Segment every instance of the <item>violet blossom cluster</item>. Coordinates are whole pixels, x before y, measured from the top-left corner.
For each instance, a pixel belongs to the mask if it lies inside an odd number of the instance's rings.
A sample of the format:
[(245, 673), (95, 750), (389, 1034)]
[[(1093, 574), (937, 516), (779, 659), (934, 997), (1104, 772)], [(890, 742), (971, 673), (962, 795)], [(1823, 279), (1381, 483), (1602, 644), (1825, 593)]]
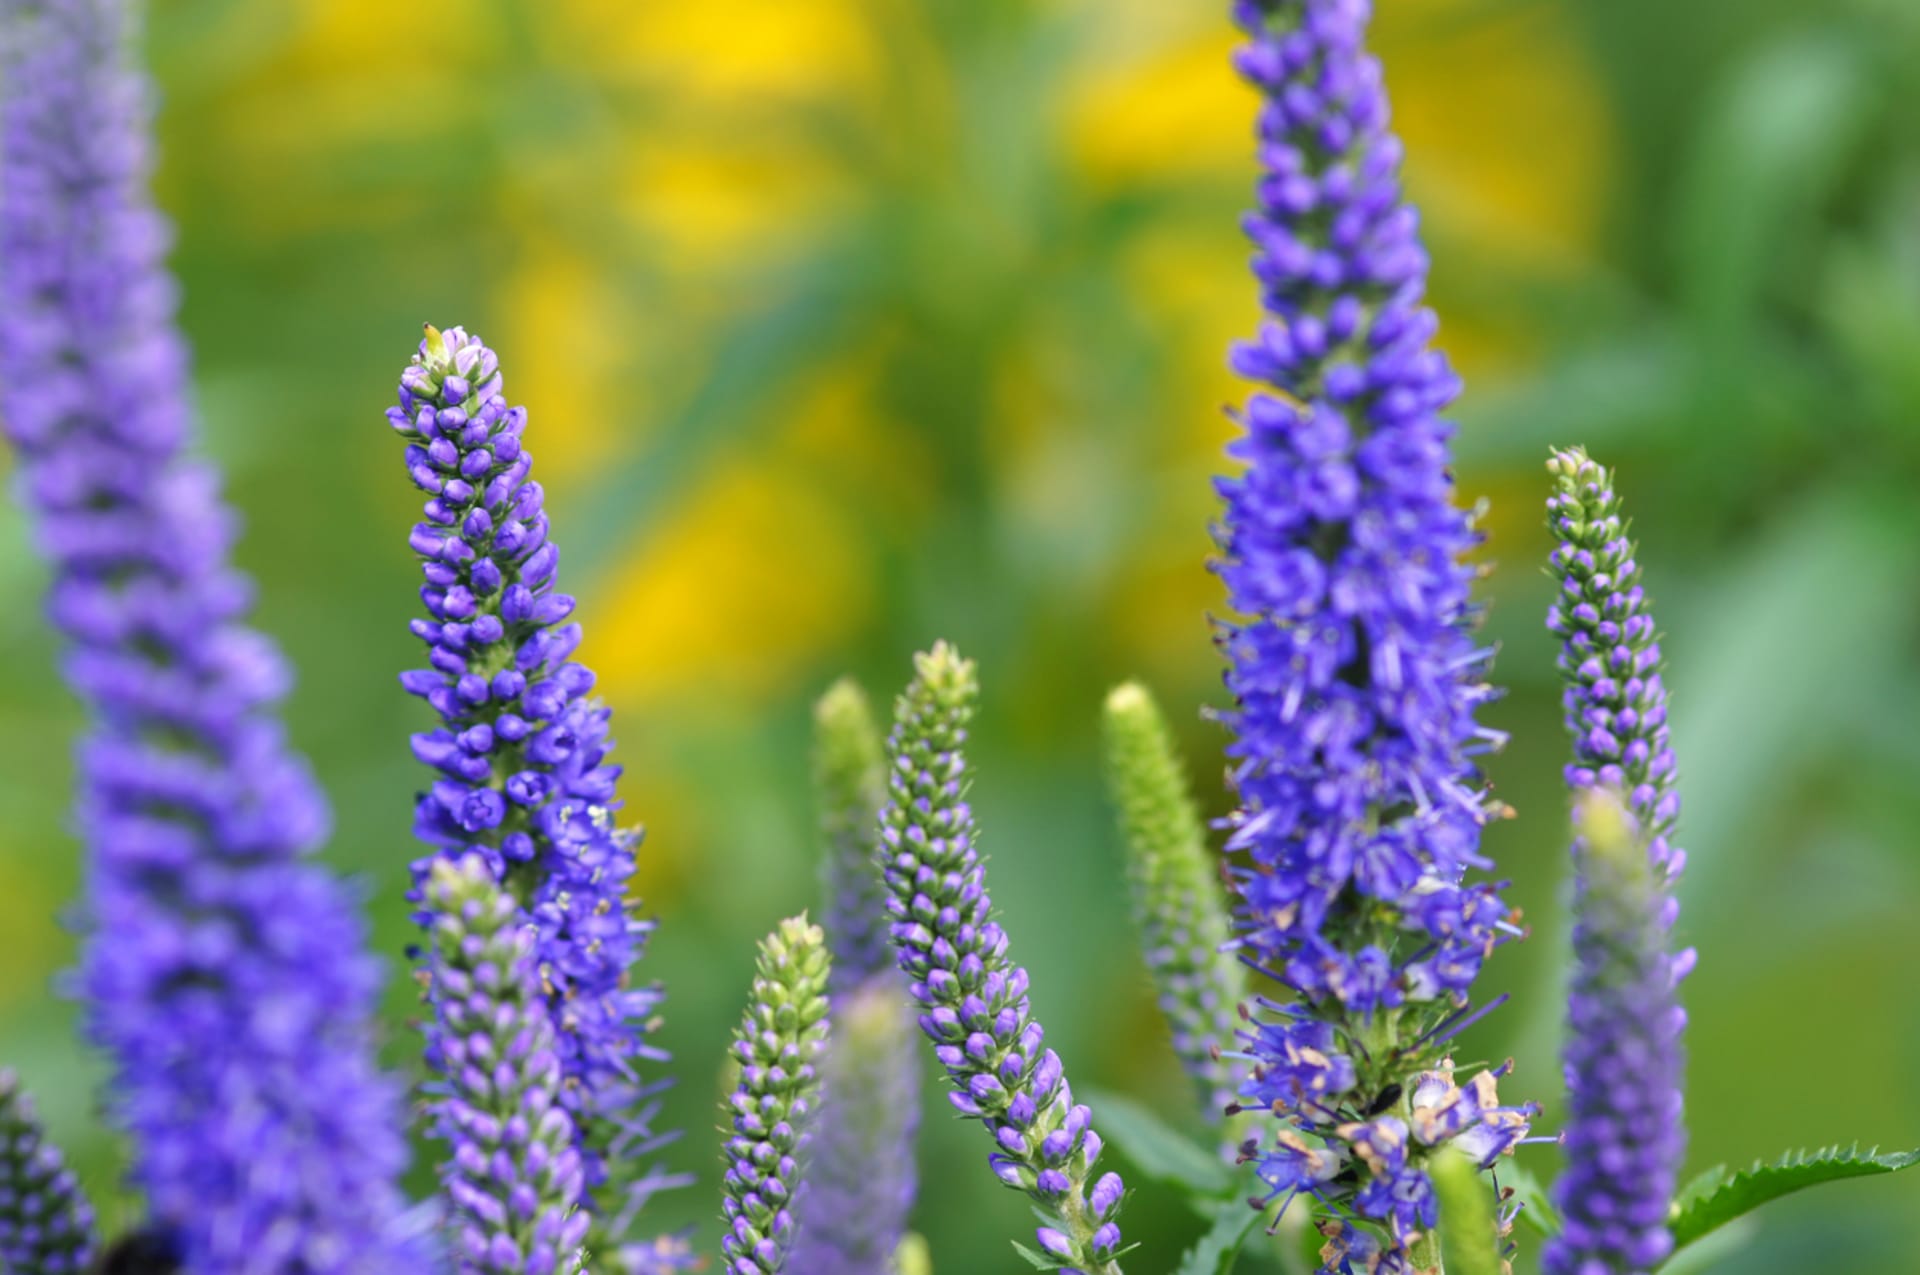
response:
[(1238, 416), (1244, 431), (1229, 450), (1243, 469), (1218, 483), (1225, 501), (1219, 565), (1234, 615), (1219, 636), (1230, 667), (1233, 778), (1240, 798), (1229, 845), (1252, 859), (1239, 881), (1242, 956), (1288, 988), (1244, 1036), (1255, 1070), (1241, 1093), (1280, 1120), (1274, 1139), (1249, 1151), (1273, 1193), (1311, 1192), (1344, 1221), (1323, 1259), (1331, 1270), (1363, 1248), (1377, 1248), (1380, 1270), (1400, 1270), (1437, 1212), (1423, 1164), (1442, 1142), (1467, 1139), (1484, 1165), (1523, 1138), (1532, 1108), (1500, 1104), (1489, 1071), (1458, 1084), (1444, 1058), (1447, 1041), (1468, 1018), (1472, 985), (1494, 947), (1517, 932), (1494, 884), (1470, 884), (1482, 825), (1500, 810), (1479, 788), (1472, 756), (1498, 742), (1474, 717), (1490, 697), (1464, 557), (1478, 538), (1454, 500), (1445, 409), (1459, 390), (1456, 375), (1431, 344), (1437, 321), (1423, 302), (1427, 265), (1414, 210), (1404, 202), (1380, 67), (1366, 49), (1369, 0), (1237, 0), (1234, 13), (1247, 38), (1236, 65), (1261, 94), (1259, 207), (1245, 221), (1269, 322), (1233, 355), (1235, 369), (1263, 385)]
[(1557, 488), (1548, 503), (1549, 524), (1558, 542), (1550, 561), (1562, 585), (1547, 624), (1561, 638), (1565, 717), (1575, 752), (1566, 774), (1571, 789), (1585, 796), (1575, 855), (1575, 971), (1570, 992), (1566, 1066), (1570, 1105), (1563, 1141), (1568, 1164), (1553, 1193), (1566, 1225), (1544, 1250), (1544, 1265), (1551, 1275), (1651, 1271), (1672, 1249), (1666, 1218), (1684, 1155), (1682, 1034), (1686, 1020), (1676, 988), (1695, 963), (1692, 949), (1673, 954), (1671, 934), (1679, 908), (1672, 891), (1686, 856), (1669, 842), (1680, 810), (1658, 639), (1612, 476), (1576, 448), (1557, 452), (1548, 464)]
[(913, 1018), (904, 1013), (899, 971), (889, 968), (886, 979), (870, 979), (831, 997), (832, 1032), (818, 1066), (822, 1087), (818, 1119), (814, 1123), (797, 1236), (787, 1264), (793, 1275), (892, 1275), (918, 1189), (915, 1142), (920, 1116), (920, 1042)]
[(108, 1111), (133, 1141), (132, 1181), (145, 1195), (154, 1226), (190, 1268), (229, 1275), (401, 1271), (413, 1260), (396, 1238), (404, 1202), (395, 1183), (407, 1155), (399, 1092), (375, 1069), (370, 1027), (381, 978), (353, 897), (308, 857), (328, 829), (328, 811), (304, 763), (289, 747), (275, 709), (291, 678), (273, 643), (244, 624), (253, 586), (228, 560), (237, 525), (211, 468), (189, 459), (188, 352), (173, 323), (177, 289), (163, 265), (169, 230), (150, 202), (149, 90), (131, 62), (132, 8), (119, 0), (10, 0), (0, 7), (7, 44), (0, 118), (0, 417), (19, 464), (17, 487), (52, 573), (47, 613), (65, 640), (63, 671), (91, 717), (79, 754), (75, 824), (88, 849), (80, 976), (87, 1032), (111, 1060)]
[(1030, 1015), (1027, 972), (1011, 963), (1007, 934), (993, 918), (972, 810), (965, 797), (969, 771), (963, 749), (978, 693), (975, 668), (944, 642), (915, 659), (916, 677), (897, 701), (889, 751), (889, 801), (881, 816), (880, 835), (894, 951), (922, 1013), (919, 1021), (953, 1087), (947, 1098), (963, 1116), (981, 1121), (996, 1144), (988, 1162), (1003, 1183), (1028, 1194), (1044, 1221), (1036, 1236), (1044, 1257), (1087, 1275), (1120, 1275), (1121, 1232), (1115, 1219), (1126, 1192), (1117, 1173), (1092, 1178), (1102, 1143), (1086, 1106), (1075, 1103), (1059, 1056), (1044, 1044), (1044, 1030)]
[[(415, 863), (415, 898), (436, 859), (477, 855), (523, 910), (535, 933), (533, 967), (546, 994), (562, 1070), (561, 1105), (573, 1121), (586, 1179), (613, 1239), (623, 1231), (625, 1218), (610, 1218), (602, 1190), (622, 1166), (663, 1142), (651, 1129), (650, 1085), (637, 1074), (636, 1063), (664, 1060), (647, 1039), (660, 991), (631, 981), (652, 923), (635, 918), (626, 897), (639, 833), (616, 826), (618, 766), (609, 762), (609, 711), (591, 696), (595, 674), (571, 658), (582, 637), (573, 598), (556, 590), (558, 555), (524, 438), (528, 415), (502, 398), (503, 379), (495, 353), (459, 327), (442, 332), (429, 328), (386, 415), (405, 444), (406, 472), (428, 498), (408, 541), (422, 561), (424, 616), (410, 626), (427, 648), (427, 667), (401, 675), (404, 688), (428, 701), (442, 725), (412, 737), (413, 754), (440, 774), (416, 804), (415, 833), (434, 852)], [(667, 1179), (648, 1177), (626, 1186), (626, 1214)]]

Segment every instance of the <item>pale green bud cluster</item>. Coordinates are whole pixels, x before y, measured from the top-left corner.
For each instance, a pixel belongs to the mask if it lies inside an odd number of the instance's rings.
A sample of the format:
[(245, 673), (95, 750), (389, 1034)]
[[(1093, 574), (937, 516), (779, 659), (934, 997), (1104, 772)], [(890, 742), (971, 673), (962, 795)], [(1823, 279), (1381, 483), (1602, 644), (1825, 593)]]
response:
[(727, 1275), (776, 1275), (783, 1270), (797, 1229), (791, 1208), (801, 1182), (800, 1153), (819, 1095), (818, 1060), (828, 1032), (827, 986), (831, 965), (823, 931), (802, 917), (785, 920), (762, 942), (752, 993), (732, 1050), (741, 1073), (726, 1106), (732, 1130), (725, 1147), (724, 1245)]
[(1233, 934), (1220, 873), (1224, 861), (1209, 851), (1205, 830), (1165, 720), (1148, 690), (1136, 682), (1115, 688), (1105, 703), (1104, 729), (1109, 785), (1122, 827), (1133, 913), (1160, 1007), (1172, 1030), (1174, 1046), (1211, 1118), (1222, 1121), (1240, 1080), (1232, 1060), (1221, 1055), (1234, 1048), (1235, 1011), (1245, 992), (1244, 969), (1226, 947)]

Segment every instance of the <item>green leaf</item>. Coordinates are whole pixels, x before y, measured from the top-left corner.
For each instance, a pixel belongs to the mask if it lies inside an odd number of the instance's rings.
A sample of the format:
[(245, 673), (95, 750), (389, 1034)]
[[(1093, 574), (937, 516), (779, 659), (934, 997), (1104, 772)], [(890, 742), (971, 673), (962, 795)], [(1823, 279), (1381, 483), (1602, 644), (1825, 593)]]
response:
[(1637, 318), (1633, 331), (1596, 340), (1538, 369), (1476, 393), (1474, 403), (1461, 408), (1463, 426), (1454, 450), (1462, 466), (1493, 467), (1531, 463), (1551, 446), (1576, 439), (1593, 449), (1610, 449), (1617, 442), (1624, 448), (1640, 421), (1666, 418), (1685, 397), (1688, 369), (1679, 354), (1681, 337), (1655, 320)]
[(1822, 32), (1798, 31), (1755, 49), (1715, 86), (1704, 108), (1680, 198), (1680, 287), (1705, 334), (1719, 342), (1746, 338), (1765, 285), (1801, 245), (1818, 233), (1817, 211), (1849, 172), (1849, 159), (1870, 128), (1887, 88), (1873, 45), (1837, 28)]
[(1034, 1269), (1044, 1271), (1052, 1271), (1060, 1269), (1060, 1263), (1054, 1259), (1017, 1241), (1012, 1241), (1012, 1247)]
[(1503, 1190), (1511, 1189), (1513, 1201), (1521, 1206), (1516, 1220), (1544, 1237), (1551, 1238), (1562, 1230), (1562, 1222), (1551, 1201), (1547, 1187), (1533, 1174), (1513, 1161), (1503, 1161), (1494, 1170), (1495, 1179)]
[(1118, 1148), (1146, 1178), (1180, 1187), (1190, 1195), (1212, 1198), (1233, 1190), (1235, 1178), (1216, 1150), (1203, 1145), (1167, 1125), (1158, 1115), (1124, 1095), (1103, 1091), (1091, 1091), (1086, 1095), (1095, 1115), (1095, 1124), (1104, 1139)]
[(1920, 1150), (1884, 1155), (1834, 1147), (1810, 1153), (1797, 1151), (1772, 1164), (1756, 1164), (1735, 1174), (1722, 1164), (1702, 1173), (1684, 1188), (1672, 1208), (1671, 1225), (1676, 1249), (1680, 1249), (1772, 1200), (1815, 1185), (1844, 1179), (1893, 1173), (1920, 1162)]
[(1263, 1217), (1263, 1211), (1238, 1197), (1218, 1202), (1212, 1213), (1212, 1224), (1197, 1243), (1183, 1255), (1174, 1275), (1228, 1275), (1242, 1246)]
[[(1920, 563), (1908, 525), (1849, 488), (1830, 487), (1778, 512), (1770, 530), (1755, 537), (1719, 577), (1697, 582), (1670, 609), (1672, 668), (1687, 671), (1687, 694), (1673, 715), (1674, 746), (1688, 759), (1688, 870), (1680, 889), (1683, 908), (1712, 899), (1719, 906), (1696, 911), (1694, 940), (1707, 947), (1712, 918), (1750, 916), (1739, 904), (1744, 893), (1765, 888), (1777, 874), (1756, 871), (1746, 838), (1777, 816), (1798, 772), (1833, 744), (1835, 734), (1866, 705), (1884, 701), (1887, 686), (1900, 684), (1907, 659), (1900, 609)], [(1774, 671), (1786, 668), (1822, 668), (1821, 678), (1779, 678)], [(1752, 713), (1753, 686), (1768, 684), (1768, 713)], [(1796, 897), (1796, 904), (1817, 909), (1828, 900)]]
[(1658, 1275), (1723, 1275), (1723, 1264), (1754, 1241), (1758, 1231), (1757, 1219), (1750, 1215), (1733, 1221), (1674, 1254), (1658, 1268)]
[(1494, 1197), (1490, 1185), (1475, 1162), (1457, 1151), (1445, 1150), (1430, 1165), (1439, 1208), (1439, 1235), (1446, 1268), (1453, 1275), (1499, 1275), (1502, 1265), (1497, 1249)]

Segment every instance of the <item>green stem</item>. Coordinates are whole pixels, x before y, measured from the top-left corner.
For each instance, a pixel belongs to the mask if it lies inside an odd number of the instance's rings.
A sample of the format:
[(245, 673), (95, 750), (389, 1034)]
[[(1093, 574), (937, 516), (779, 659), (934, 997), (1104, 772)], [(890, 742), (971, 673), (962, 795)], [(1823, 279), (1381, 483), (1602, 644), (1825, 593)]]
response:
[[(1087, 1213), (1083, 1185), (1076, 1182), (1061, 1207), (1060, 1216), (1067, 1234), (1082, 1251), (1092, 1251), (1092, 1239), (1097, 1227)], [(1117, 1261), (1108, 1261), (1089, 1268), (1088, 1275), (1124, 1275)]]

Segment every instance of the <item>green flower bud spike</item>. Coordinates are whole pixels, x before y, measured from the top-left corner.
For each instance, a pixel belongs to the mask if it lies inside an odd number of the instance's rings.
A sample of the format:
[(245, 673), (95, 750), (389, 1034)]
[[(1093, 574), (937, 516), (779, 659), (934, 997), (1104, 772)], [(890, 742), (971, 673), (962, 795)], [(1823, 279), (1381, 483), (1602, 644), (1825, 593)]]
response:
[(889, 774), (890, 800), (881, 818), (881, 851), (890, 898), (891, 940), (921, 1014), (919, 1022), (952, 1086), (947, 1099), (962, 1115), (981, 1122), (993, 1140), (988, 1164), (1003, 1184), (1028, 1194), (1042, 1223), (1035, 1233), (1039, 1251), (1022, 1250), (1038, 1268), (1119, 1275), (1122, 1238), (1117, 1219), (1126, 1191), (1118, 1173), (1093, 1174), (1102, 1144), (1088, 1107), (1075, 1102), (1060, 1057), (1045, 1045), (1044, 1030), (1031, 1014), (1028, 973), (1010, 959), (1008, 935), (994, 919), (973, 813), (965, 795), (971, 777), (963, 748), (979, 691), (975, 667), (944, 642), (915, 659), (915, 678), (896, 702)]
[(801, 1182), (800, 1158), (810, 1119), (819, 1098), (818, 1060), (828, 1032), (827, 985), (831, 964), (823, 932), (803, 917), (784, 920), (762, 943), (751, 996), (732, 1051), (741, 1073), (726, 1106), (731, 1132), (726, 1142), (724, 1268), (726, 1275), (780, 1275), (797, 1231), (791, 1208)]
[(1471, 1157), (1450, 1146), (1435, 1157), (1430, 1167), (1439, 1210), (1439, 1228), (1446, 1275), (1511, 1275), (1511, 1268), (1500, 1258), (1499, 1245), (1511, 1223), (1497, 1221), (1495, 1197), (1486, 1177)]
[(1217, 859), (1208, 849), (1204, 827), (1163, 715), (1145, 686), (1130, 682), (1112, 691), (1105, 704), (1104, 729), (1109, 784), (1124, 836), (1132, 907), (1158, 1003), (1171, 1028), (1175, 1051), (1193, 1080), (1209, 1117), (1218, 1124), (1234, 1101), (1240, 1077), (1222, 1051), (1234, 1048), (1236, 1009), (1246, 990), (1243, 966), (1224, 948), (1233, 936)]

